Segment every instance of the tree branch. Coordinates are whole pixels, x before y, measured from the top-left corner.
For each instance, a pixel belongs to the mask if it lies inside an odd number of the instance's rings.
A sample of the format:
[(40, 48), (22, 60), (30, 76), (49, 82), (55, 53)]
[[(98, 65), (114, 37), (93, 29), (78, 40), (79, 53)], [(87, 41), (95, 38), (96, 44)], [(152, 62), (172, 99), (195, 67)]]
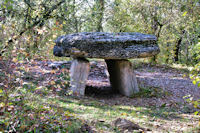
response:
[[(33, 28), (39, 24), (40, 24), (46, 19), (47, 20), (52, 12), (56, 9), (63, 3), (65, 2), (65, 0), (61, 0), (60, 2), (54, 5), (49, 9), (47, 11), (42, 17), (39, 18), (41, 19), (36, 20), (33, 24), (29, 26), (20, 32), (18, 36), (8, 41), (8, 43), (14, 42), (13, 41), (13, 39), (16, 40), (27, 31)], [(37, 15), (36, 17), (38, 17)]]

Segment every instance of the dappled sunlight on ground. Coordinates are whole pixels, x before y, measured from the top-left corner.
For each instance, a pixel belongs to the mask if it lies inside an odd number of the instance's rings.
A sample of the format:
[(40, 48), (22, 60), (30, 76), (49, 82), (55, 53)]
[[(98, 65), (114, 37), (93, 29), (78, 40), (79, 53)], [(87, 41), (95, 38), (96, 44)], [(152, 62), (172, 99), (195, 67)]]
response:
[[(113, 124), (113, 122), (118, 118), (123, 118), (131, 121), (139, 125), (144, 128), (151, 130), (150, 132), (178, 132), (187, 131), (197, 126), (200, 118), (191, 114), (196, 110), (184, 100), (183, 96), (190, 94), (196, 98), (200, 98), (200, 89), (193, 85), (190, 79), (182, 76), (186, 73), (173, 70), (174, 71), (164, 69), (160, 66), (158, 67), (154, 66), (150, 68), (142, 65), (138, 68), (135, 71), (141, 91), (141, 93), (130, 98), (120, 94), (111, 87), (109, 81), (109, 76), (105, 69), (106, 69), (105, 63), (101, 61), (95, 62), (94, 60), (91, 65), (91, 70), (88, 78), (86, 90), (86, 96), (82, 98), (68, 96), (66, 91), (69, 86), (69, 74), (70, 62), (56, 63), (49, 61), (35, 61), (32, 65), (32, 63), (17, 64), (20, 67), (24, 69), (19, 69), (21, 78), (28, 88), (27, 99), (25, 101), (32, 100), (25, 105), (32, 107), (32, 111), (36, 108), (40, 110), (40, 105), (43, 109), (42, 116), (41, 121), (46, 121), (49, 119), (53, 119), (49, 116), (57, 114), (55, 120), (61, 119), (60, 124), (66, 120), (68, 121), (74, 119), (78, 122), (91, 130), (98, 132), (113, 132), (117, 130)], [(31, 113), (31, 109), (28, 117), (33, 117), (37, 114)], [(64, 124), (69, 124), (68, 122)]]

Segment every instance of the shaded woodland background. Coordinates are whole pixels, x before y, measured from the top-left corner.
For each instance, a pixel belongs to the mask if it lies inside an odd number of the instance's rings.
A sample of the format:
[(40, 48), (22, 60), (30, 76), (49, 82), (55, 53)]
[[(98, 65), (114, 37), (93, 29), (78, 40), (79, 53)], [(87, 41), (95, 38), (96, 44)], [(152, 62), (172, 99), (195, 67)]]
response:
[(171, 63), (175, 62), (190, 65), (194, 65), (198, 63), (199, 45), (198, 41), (200, 30), (199, 18), (200, 10), (199, 0), (179, 0), (175, 1), (171, 0), (59, 0), (51, 0), (53, 1), (45, 0), (2, 0), (0, 4), (1, 8), (0, 12), (1, 30), (0, 46), (2, 51), (14, 50), (18, 53), (17, 57), (22, 59), (24, 54), (31, 57), (37, 55), (44, 55), (43, 52), (48, 53), (47, 57), (51, 57), (51, 53), (55, 38), (61, 35), (78, 32), (91, 32), (95, 31), (114, 32), (139, 32), (156, 35), (158, 38), (159, 44), (161, 51), (160, 55), (153, 60), (162, 63)]

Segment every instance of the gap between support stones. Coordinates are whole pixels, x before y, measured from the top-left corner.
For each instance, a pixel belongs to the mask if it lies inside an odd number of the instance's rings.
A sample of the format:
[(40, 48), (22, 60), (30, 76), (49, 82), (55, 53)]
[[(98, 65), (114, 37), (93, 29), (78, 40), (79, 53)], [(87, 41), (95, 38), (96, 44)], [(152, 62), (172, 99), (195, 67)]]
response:
[(119, 91), (122, 94), (129, 97), (138, 92), (139, 92), (139, 90), (135, 74), (133, 69), (132, 64), (130, 61), (126, 60), (108, 59), (110, 60), (105, 60), (105, 61), (107, 65), (108, 71), (110, 75), (110, 80), (112, 88)]
[(86, 82), (89, 74), (90, 66), (89, 61), (87, 59), (83, 58), (74, 58), (71, 65), (70, 72), (70, 85), (71, 85), (70, 89), (73, 93), (74, 96), (84, 96), (85, 92)]

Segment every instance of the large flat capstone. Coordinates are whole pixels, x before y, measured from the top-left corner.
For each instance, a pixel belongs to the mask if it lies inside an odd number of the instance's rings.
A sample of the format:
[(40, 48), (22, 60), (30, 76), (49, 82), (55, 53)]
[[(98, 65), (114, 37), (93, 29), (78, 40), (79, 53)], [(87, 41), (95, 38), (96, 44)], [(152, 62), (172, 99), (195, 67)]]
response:
[(114, 59), (126, 59), (137, 58), (150, 57), (155, 55), (159, 53), (159, 48), (157, 44), (157, 40), (156, 36), (147, 34), (137, 33), (115, 33), (95, 32), (81, 32), (83, 33), (78, 33), (61, 36), (55, 41), (56, 45), (54, 47), (54, 51), (53, 51), (55, 56), (64, 56), (68, 57), (69, 56), (78, 57), (93, 58)]

